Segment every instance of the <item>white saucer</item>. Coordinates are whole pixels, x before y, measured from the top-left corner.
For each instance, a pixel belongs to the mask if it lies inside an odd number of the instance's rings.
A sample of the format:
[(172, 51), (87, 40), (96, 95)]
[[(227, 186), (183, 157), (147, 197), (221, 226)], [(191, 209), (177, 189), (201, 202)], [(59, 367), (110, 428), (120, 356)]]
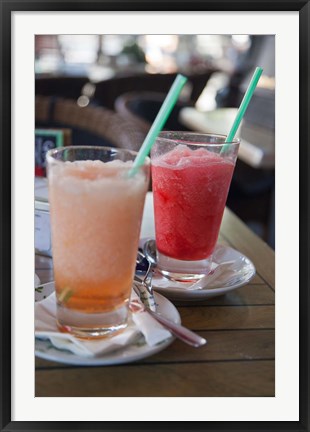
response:
[[(49, 340), (45, 340), (35, 339), (35, 355), (40, 358), (47, 360), (68, 364), (75, 365), (90, 366), (109, 365), (128, 363), (153, 355), (163, 350), (173, 342), (174, 338), (173, 336), (153, 347), (147, 345), (142, 334), (141, 337), (133, 343), (115, 351), (93, 357), (82, 357), (65, 350), (60, 350), (53, 346)], [(177, 323), (181, 322), (180, 316), (174, 305), (162, 295), (155, 293), (155, 300), (157, 304), (158, 311), (164, 316)], [(45, 294), (49, 295), (54, 286), (53, 282), (47, 286)], [(39, 293), (41, 297), (44, 293)]]
[(194, 289), (190, 287), (193, 284), (173, 282), (165, 278), (158, 273), (155, 273), (153, 279), (153, 289), (162, 294), (166, 297), (172, 300), (189, 301), (205, 300), (214, 297), (225, 294), (230, 291), (234, 290), (248, 283), (254, 276), (256, 272), (254, 265), (247, 257), (234, 249), (223, 245), (217, 245), (213, 257), (214, 267), (219, 264), (229, 261), (234, 261), (229, 272), (218, 278), (206, 286), (200, 289)]

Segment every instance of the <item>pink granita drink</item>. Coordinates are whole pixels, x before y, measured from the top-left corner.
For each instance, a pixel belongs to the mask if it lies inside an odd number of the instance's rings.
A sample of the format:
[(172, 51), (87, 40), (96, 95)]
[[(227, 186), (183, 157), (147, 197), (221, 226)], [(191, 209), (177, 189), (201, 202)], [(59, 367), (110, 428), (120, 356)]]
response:
[(154, 201), (156, 242), (159, 262), (159, 268), (166, 276), (179, 280), (185, 280), (198, 279), (210, 271), (213, 252), (217, 242), (223, 214), (235, 165), (239, 142), (230, 143), (223, 149), (226, 137), (173, 132), (164, 132), (159, 137), (152, 152), (152, 178)]
[(102, 147), (70, 147), (66, 149), (51, 151), (48, 157), (49, 196), (51, 215), (52, 241), (58, 324), (61, 330), (70, 332), (80, 337), (93, 338), (111, 335), (127, 326), (128, 304), (132, 288), (143, 209), (149, 178), (149, 161), (132, 176), (128, 175), (135, 153), (130, 151), (113, 149)]

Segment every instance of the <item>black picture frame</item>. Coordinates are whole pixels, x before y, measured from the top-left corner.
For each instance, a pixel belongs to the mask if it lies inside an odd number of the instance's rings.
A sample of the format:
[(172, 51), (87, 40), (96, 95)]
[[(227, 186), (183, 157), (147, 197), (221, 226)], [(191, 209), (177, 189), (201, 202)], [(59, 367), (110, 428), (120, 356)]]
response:
[[(146, 1), (148, 0), (74, 1), (46, 1), (42, 0), (26, 1), (0, 0), (1, 27), (1, 86), (0, 91), (1, 121), (0, 125), (1, 141), (0, 146), (1, 180), (1, 265), (0, 269), (1, 279), (0, 301), (1, 313), (1, 364), (0, 368), (1, 386), (0, 390), (1, 412), (1, 431), (72, 430), (102, 430), (106, 431), (113, 430), (206, 430), (226, 431), (233, 430), (262, 431), (273, 430), (310, 431), (309, 368), (309, 269), (309, 210), (309, 124), (309, 43), (310, 13), (309, 0), (242, 0), (234, 1), (224, 0), (200, 1), (168, 0)], [(300, 113), (299, 126), (300, 138), (299, 142), (300, 152), (300, 196), (300, 302), (299, 307), (300, 315), (300, 377), (299, 384), (300, 392), (299, 421), (293, 422), (219, 422), (137, 422), (33, 422), (11, 421), (11, 296), (9, 288), (11, 284), (11, 116), (11, 13), (17, 11), (151, 11), (299, 11), (299, 49)]]

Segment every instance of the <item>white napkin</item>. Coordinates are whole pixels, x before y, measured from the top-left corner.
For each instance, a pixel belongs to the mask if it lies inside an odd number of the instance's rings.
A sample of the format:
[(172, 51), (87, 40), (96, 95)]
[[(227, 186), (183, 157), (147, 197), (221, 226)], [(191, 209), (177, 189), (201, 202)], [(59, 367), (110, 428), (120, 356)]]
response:
[(35, 272), (34, 277), (34, 284), (35, 288), (39, 286), (40, 284), (41, 283), (39, 278), (37, 274)]
[[(97, 340), (80, 340), (68, 333), (63, 333), (59, 331), (56, 323), (56, 298), (54, 292), (49, 297), (35, 304), (35, 336), (38, 338), (49, 339), (56, 348), (68, 350), (79, 356), (92, 356), (113, 351), (132, 343), (143, 335), (148, 346), (153, 346), (171, 337), (171, 333), (163, 327), (146, 312), (139, 312), (130, 314), (127, 328), (121, 333), (110, 338)], [(132, 298), (137, 298), (136, 294), (132, 292)]]

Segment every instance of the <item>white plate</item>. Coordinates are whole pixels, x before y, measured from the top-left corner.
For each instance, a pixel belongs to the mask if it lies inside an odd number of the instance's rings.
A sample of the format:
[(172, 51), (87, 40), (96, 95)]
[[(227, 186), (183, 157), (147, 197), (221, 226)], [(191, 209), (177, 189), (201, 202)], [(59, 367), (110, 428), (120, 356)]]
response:
[(234, 262), (229, 273), (222, 277), (221, 276), (206, 287), (201, 289), (189, 289), (191, 284), (179, 283), (175, 283), (166, 279), (157, 273), (156, 272), (153, 278), (153, 289), (172, 300), (189, 301), (205, 300), (217, 296), (225, 294), (230, 291), (234, 290), (248, 283), (254, 276), (256, 272), (254, 265), (248, 258), (233, 248), (221, 245), (217, 245), (213, 257), (213, 262), (216, 264), (220, 264), (227, 261), (234, 261)]
[[(140, 339), (135, 342), (115, 351), (93, 357), (82, 357), (65, 350), (60, 350), (53, 346), (49, 340), (35, 340), (35, 355), (43, 359), (67, 364), (89, 366), (110, 365), (128, 363), (153, 355), (156, 353), (161, 351), (171, 344), (174, 339), (172, 336), (168, 339), (155, 346), (151, 347), (147, 345), (142, 334)], [(181, 322), (180, 316), (174, 305), (162, 295), (155, 293), (155, 298), (159, 312), (164, 316), (177, 323)], [(54, 284), (49, 284), (45, 293), (45, 295), (49, 295)], [(41, 293), (39, 293), (41, 298)]]

